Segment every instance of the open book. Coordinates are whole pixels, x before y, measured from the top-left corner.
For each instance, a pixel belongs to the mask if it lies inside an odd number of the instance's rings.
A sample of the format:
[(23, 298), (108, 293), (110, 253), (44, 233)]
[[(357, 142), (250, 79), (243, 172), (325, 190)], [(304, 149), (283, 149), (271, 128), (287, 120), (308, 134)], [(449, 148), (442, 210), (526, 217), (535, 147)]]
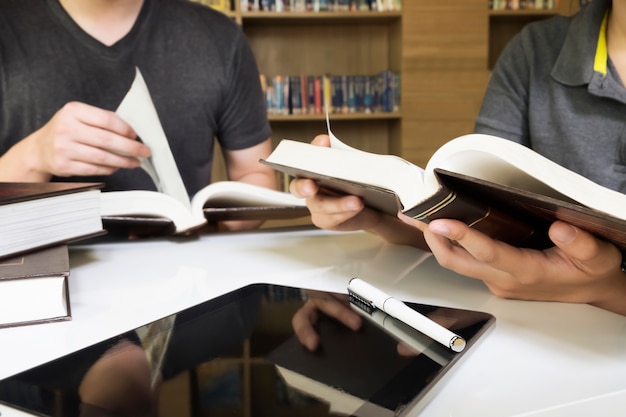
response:
[(149, 146), (152, 152), (152, 157), (142, 159), (141, 166), (153, 180), (158, 191), (139, 190), (102, 192), (102, 216), (106, 227), (116, 224), (132, 224), (136, 230), (150, 230), (162, 233), (184, 233), (201, 226), (208, 221), (233, 220), (261, 220), (303, 217), (309, 214), (303, 199), (299, 199), (288, 193), (233, 181), (226, 181), (210, 184), (199, 191), (190, 199), (184, 185), (146, 84), (139, 70), (136, 68), (136, 75), (132, 85), (116, 112), (123, 119), (132, 127), (145, 144)]
[(335, 137), (329, 129), (332, 147), (322, 147), (291, 140), (282, 140), (264, 163), (290, 175), (314, 179), (323, 187), (338, 192), (360, 196), (369, 207), (394, 215), (401, 211), (407, 215), (426, 222), (439, 218), (457, 219), (495, 238), (520, 247), (544, 248), (550, 246), (547, 230), (551, 222), (558, 219), (571, 223), (612, 242), (626, 251), (626, 195), (606, 188), (545, 158), (527, 147), (505, 139), (481, 134), (470, 134), (453, 139), (438, 149), (423, 169), (397, 156), (374, 154), (351, 148)]
[[(201, 226), (208, 221), (237, 220), (252, 220), (285, 219), (301, 217), (309, 214), (303, 199), (297, 198), (289, 193), (241, 182), (231, 181), (220, 181), (208, 185), (195, 194), (188, 205), (164, 193), (152, 191), (139, 190), (101, 193), (101, 211), (104, 222), (131, 222), (135, 224), (143, 223), (147, 227), (161, 228), (172, 233), (183, 233)], [(172, 225), (169, 230), (164, 223)]]

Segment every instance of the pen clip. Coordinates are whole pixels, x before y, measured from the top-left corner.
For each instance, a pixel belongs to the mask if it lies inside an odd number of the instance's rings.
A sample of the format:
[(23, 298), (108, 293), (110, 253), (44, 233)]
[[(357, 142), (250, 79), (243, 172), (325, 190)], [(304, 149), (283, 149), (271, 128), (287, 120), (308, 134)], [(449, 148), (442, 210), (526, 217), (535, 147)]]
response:
[(371, 301), (364, 298), (359, 295), (352, 290), (348, 288), (348, 301), (353, 305), (357, 307), (363, 311), (371, 315), (376, 308), (375, 304)]

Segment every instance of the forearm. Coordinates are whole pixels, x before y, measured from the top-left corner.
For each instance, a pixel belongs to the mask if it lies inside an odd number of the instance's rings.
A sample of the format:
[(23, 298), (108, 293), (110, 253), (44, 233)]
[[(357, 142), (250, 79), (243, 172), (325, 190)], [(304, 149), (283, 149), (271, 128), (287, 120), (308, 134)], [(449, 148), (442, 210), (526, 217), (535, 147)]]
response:
[(619, 271), (608, 279), (603, 289), (595, 298), (590, 304), (603, 309), (609, 311), (626, 316), (626, 273)]
[[(238, 169), (236, 164), (230, 164), (227, 174), (229, 179), (235, 181), (243, 182), (267, 188), (274, 190), (278, 189), (276, 174), (272, 169), (255, 161), (248, 164), (240, 165)], [(228, 221), (221, 224), (220, 229), (224, 229), (232, 231), (253, 229), (261, 226), (264, 221)]]
[(39, 153), (36, 147), (34, 133), (15, 145), (0, 157), (0, 181), (5, 182), (46, 182), (50, 180), (51, 176), (49, 173), (45, 172), (39, 168)]
[(249, 172), (244, 175), (240, 176), (236, 178), (229, 175), (232, 180), (237, 181), (243, 182), (267, 188), (275, 190), (279, 189), (276, 176), (274, 171), (269, 171), (255, 171)]

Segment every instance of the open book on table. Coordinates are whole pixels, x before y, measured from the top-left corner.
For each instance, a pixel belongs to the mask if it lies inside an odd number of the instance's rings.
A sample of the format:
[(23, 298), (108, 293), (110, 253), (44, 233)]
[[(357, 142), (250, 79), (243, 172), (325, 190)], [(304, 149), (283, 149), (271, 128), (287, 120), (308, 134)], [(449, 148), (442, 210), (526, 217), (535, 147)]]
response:
[(292, 176), (315, 179), (321, 186), (336, 192), (360, 196), (369, 207), (394, 215), (400, 211), (409, 216), (427, 222), (439, 218), (457, 219), (499, 240), (521, 247), (545, 248), (551, 245), (547, 235), (548, 226), (557, 219), (569, 222), (617, 245), (622, 251), (626, 250), (626, 195), (609, 189), (559, 165), (524, 146), (508, 140), (483, 134), (469, 134), (449, 141), (434, 153), (424, 169), (396, 156), (369, 153), (348, 146), (333, 135), (329, 128), (331, 147), (322, 147), (291, 140), (282, 140), (264, 163)]
[(149, 228), (160, 229), (168, 233), (183, 233), (201, 226), (208, 221), (237, 220), (263, 220), (296, 218), (306, 216), (309, 212), (303, 200), (299, 199), (288, 193), (236, 181), (220, 181), (208, 185), (195, 194), (188, 205), (184, 204), (168, 195), (160, 192), (140, 190), (113, 192), (103, 192), (101, 198), (103, 223), (131, 223)]
[(102, 216), (106, 227), (129, 226), (136, 231), (170, 234), (181, 234), (202, 226), (208, 221), (286, 219), (304, 217), (309, 214), (303, 199), (299, 199), (288, 193), (236, 181), (224, 181), (210, 184), (199, 191), (190, 199), (184, 185), (146, 84), (138, 68), (131, 87), (116, 112), (123, 119), (130, 124), (141, 139), (152, 150), (152, 157), (142, 159), (141, 166), (151, 177), (158, 191), (135, 190), (106, 192), (102, 192)]

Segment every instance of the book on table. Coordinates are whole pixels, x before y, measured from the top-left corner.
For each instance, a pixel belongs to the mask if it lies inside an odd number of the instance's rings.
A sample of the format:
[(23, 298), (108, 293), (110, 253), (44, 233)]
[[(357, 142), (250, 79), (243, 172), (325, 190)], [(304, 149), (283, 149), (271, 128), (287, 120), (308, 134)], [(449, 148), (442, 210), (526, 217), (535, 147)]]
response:
[(100, 213), (100, 183), (55, 182), (35, 183), (21, 183), (5, 182), (0, 184), (0, 258), (14, 255), (61, 243), (67, 243), (104, 233)]
[(303, 199), (299, 199), (288, 193), (237, 181), (220, 181), (208, 185), (195, 194), (187, 205), (162, 192), (138, 190), (102, 193), (102, 214), (105, 224), (122, 223), (150, 226), (161, 229), (163, 233), (181, 234), (202, 226), (209, 221), (240, 220), (263, 220), (296, 218), (307, 216), (309, 212)]
[(423, 168), (397, 156), (370, 153), (350, 147), (333, 135), (328, 126), (332, 146), (324, 147), (291, 140), (282, 140), (266, 160), (260, 161), (292, 176), (314, 179), (323, 187), (336, 192), (360, 196), (367, 206), (395, 216), (399, 212), (425, 222), (440, 218), (458, 219), (496, 239), (521, 247), (545, 248), (551, 246), (547, 233), (549, 225), (557, 219), (573, 224), (615, 244), (622, 250), (626, 251), (626, 195), (602, 186), (546, 158), (527, 147), (502, 138), (481, 134), (469, 134), (451, 140), (438, 149)]
[(0, 327), (8, 327), (31, 324), (67, 320), (71, 319), (68, 285), (68, 278), (70, 273), (68, 249), (66, 244), (61, 244), (9, 258), (0, 260)]
[(131, 126), (146, 145), (150, 147), (152, 155), (141, 160), (141, 166), (155, 183), (156, 191), (139, 190), (117, 191), (107, 191), (102, 193), (102, 214), (105, 225), (117, 224), (136, 225), (135, 229), (150, 228), (161, 233), (182, 234), (202, 226), (208, 222), (227, 220), (258, 220), (281, 219), (304, 217), (310, 214), (303, 199), (299, 199), (288, 193), (236, 181), (223, 181), (210, 184), (200, 190), (190, 198), (184, 185), (146, 84), (138, 68), (131, 87), (115, 112)]

